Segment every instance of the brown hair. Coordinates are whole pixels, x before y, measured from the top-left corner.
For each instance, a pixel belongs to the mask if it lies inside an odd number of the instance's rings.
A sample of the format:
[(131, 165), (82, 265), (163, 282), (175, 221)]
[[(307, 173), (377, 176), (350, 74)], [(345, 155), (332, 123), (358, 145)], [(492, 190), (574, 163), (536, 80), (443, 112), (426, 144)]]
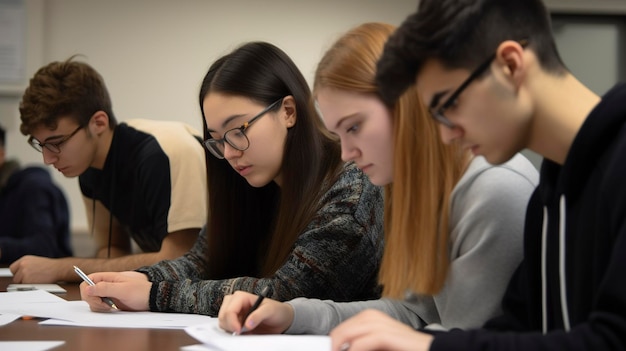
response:
[(59, 118), (68, 117), (76, 121), (79, 125), (84, 126), (88, 123), (93, 114), (98, 111), (104, 111), (108, 115), (110, 128), (113, 129), (117, 123), (113, 113), (111, 100), (103, 79), (99, 73), (86, 63), (74, 61), (75, 55), (63, 62), (52, 62), (38, 70), (30, 81), (28, 88), (26, 89), (19, 106), (21, 121), (20, 131), (25, 135), (31, 134), (33, 130), (41, 126), (52, 129), (56, 128)]
[[(449, 264), (448, 249), (448, 225), (450, 194), (463, 173), (468, 156), (457, 146), (443, 144), (436, 124), (425, 109), (416, 91), (412, 86), (403, 94), (391, 111), (394, 125), (394, 182), (385, 188), (385, 248), (379, 278), (384, 287), (384, 296), (402, 297), (407, 288), (421, 294), (435, 294), (441, 289), (446, 278)], [(383, 51), (384, 44), (395, 28), (391, 25), (380, 23), (365, 23), (344, 34), (326, 53), (318, 65), (315, 77), (314, 90), (326, 87), (366, 94), (375, 94), (380, 98), (375, 81), (377, 61)]]

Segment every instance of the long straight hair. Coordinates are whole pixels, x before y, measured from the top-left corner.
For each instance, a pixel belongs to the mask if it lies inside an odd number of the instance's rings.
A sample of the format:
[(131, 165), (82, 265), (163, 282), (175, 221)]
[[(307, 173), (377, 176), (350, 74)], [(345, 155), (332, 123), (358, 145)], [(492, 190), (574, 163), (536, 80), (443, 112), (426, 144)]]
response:
[[(327, 132), (311, 104), (311, 93), (306, 81), (291, 59), (280, 49), (268, 43), (252, 42), (243, 45), (219, 59), (211, 66), (202, 83), (199, 96), (201, 112), (204, 99), (208, 94), (218, 93), (241, 97), (266, 105), (286, 96), (292, 96), (295, 100), (297, 117), (295, 125), (288, 130), (281, 167), (283, 181), (280, 188), (273, 182), (258, 188), (253, 187), (230, 166), (226, 160), (220, 160), (206, 153), (209, 195), (208, 250), (208, 271), (211, 279), (222, 279), (243, 276), (269, 277), (285, 262), (297, 238), (311, 221), (319, 208), (319, 200), (336, 178), (341, 170), (340, 146)], [(203, 112), (204, 138), (210, 138)]]
[[(440, 137), (437, 125), (428, 115), (414, 87), (408, 90), (390, 110), (394, 127), (394, 173), (393, 184), (385, 186), (385, 247), (379, 279), (384, 286), (383, 295), (391, 297), (402, 297), (407, 289), (422, 294), (435, 294), (441, 289), (446, 278), (449, 265), (449, 244), (448, 226), (450, 193), (464, 172), (468, 156), (457, 146), (444, 144)], [(380, 23), (366, 23), (351, 30), (337, 40), (320, 61), (315, 76), (314, 90), (327, 87), (365, 94), (372, 94), (380, 98), (375, 81), (376, 63), (383, 51), (384, 43), (395, 28), (391, 25)]]

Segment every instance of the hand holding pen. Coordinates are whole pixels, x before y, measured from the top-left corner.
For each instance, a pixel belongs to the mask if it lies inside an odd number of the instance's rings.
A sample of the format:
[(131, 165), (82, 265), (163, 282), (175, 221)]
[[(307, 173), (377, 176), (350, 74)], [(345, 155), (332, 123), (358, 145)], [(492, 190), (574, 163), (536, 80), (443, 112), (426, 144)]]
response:
[[(76, 266), (73, 266), (75, 271), (88, 285), (92, 286), (96, 285), (95, 284), (81, 269)], [(106, 297), (101, 297), (102, 301), (104, 302), (112, 308), (118, 310), (118, 308), (115, 304), (110, 298)]]
[[(242, 326), (241, 333), (243, 333), (247, 331), (246, 327), (245, 326), (246, 321), (251, 313), (255, 311), (260, 305), (269, 292), (269, 286), (265, 286), (260, 293), (254, 304), (252, 305), (250, 309), (246, 314), (242, 322)], [(233, 335), (237, 335), (237, 333), (233, 331)]]
[(294, 312), (292, 307), (287, 303), (277, 301), (267, 297), (272, 288), (269, 288), (256, 295), (243, 291), (235, 291), (233, 294), (225, 295), (218, 315), (220, 328), (235, 335), (246, 332), (256, 334), (279, 334), (284, 332), (291, 325), (294, 318)]

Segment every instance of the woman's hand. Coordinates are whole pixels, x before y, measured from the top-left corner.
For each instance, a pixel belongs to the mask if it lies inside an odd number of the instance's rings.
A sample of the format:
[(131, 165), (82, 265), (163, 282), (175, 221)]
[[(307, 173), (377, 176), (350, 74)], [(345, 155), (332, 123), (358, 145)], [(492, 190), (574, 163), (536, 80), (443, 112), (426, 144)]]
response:
[(145, 311), (149, 310), (149, 296), (152, 285), (144, 274), (132, 271), (126, 272), (108, 272), (96, 273), (88, 275), (95, 284), (94, 286), (90, 286), (86, 283), (81, 283), (80, 288), (81, 298), (88, 303), (91, 310), (95, 312), (108, 312), (113, 309), (100, 299), (103, 297), (107, 297), (111, 298), (117, 307), (122, 310), (133, 311)]
[(265, 298), (259, 307), (247, 317), (243, 327), (244, 319), (259, 296), (242, 291), (238, 291), (233, 294), (225, 296), (218, 315), (219, 321), (219, 325), (222, 329), (239, 334), (246, 332), (257, 334), (279, 334), (284, 332), (292, 323), (294, 316), (294, 312), (292, 306), (288, 304)]

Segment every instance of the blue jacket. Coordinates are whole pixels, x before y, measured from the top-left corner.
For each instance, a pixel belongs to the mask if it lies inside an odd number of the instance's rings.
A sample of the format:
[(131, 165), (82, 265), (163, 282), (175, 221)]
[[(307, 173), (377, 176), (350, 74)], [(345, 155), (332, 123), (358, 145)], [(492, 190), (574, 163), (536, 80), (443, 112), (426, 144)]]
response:
[(67, 201), (62, 191), (54, 184), (48, 171), (40, 167), (28, 167), (11, 173), (6, 184), (0, 191), (0, 263), (10, 263), (26, 254), (50, 257), (63, 257), (72, 255), (69, 226), (69, 214)]

